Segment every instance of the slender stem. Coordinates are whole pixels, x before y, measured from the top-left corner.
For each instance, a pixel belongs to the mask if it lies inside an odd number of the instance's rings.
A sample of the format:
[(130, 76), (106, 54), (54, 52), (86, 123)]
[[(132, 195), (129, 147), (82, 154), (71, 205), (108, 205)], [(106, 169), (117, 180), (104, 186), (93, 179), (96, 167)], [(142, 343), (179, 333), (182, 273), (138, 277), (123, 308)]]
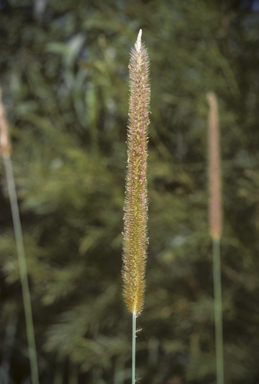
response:
[(38, 369), (37, 358), (34, 329), (32, 313), (31, 301), (28, 278), (27, 268), (24, 247), (22, 231), (20, 218), (13, 172), (11, 159), (9, 155), (3, 156), (9, 196), (11, 207), (14, 229), (15, 238), (17, 250), (19, 269), (22, 290), (22, 294), (25, 314), (26, 328), (29, 350), (29, 355), (31, 371), (32, 383), (35, 384), (39, 384), (38, 373)]
[(220, 249), (220, 238), (212, 238), (213, 246), (213, 266), (214, 288), (214, 305), (215, 327), (216, 353), (216, 364), (217, 380), (217, 384), (224, 384), (224, 363), (223, 346), (222, 311), (222, 299), (221, 276), (221, 272)]
[(135, 384), (135, 369), (136, 361), (135, 363), (136, 347), (136, 315), (133, 311), (132, 318), (132, 384)]

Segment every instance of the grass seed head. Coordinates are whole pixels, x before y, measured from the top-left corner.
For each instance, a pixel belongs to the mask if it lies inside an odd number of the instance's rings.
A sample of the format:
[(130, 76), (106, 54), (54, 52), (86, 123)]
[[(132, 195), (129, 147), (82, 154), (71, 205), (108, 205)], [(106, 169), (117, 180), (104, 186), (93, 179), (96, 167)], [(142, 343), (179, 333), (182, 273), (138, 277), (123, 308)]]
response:
[(127, 168), (124, 212), (124, 235), (123, 258), (123, 267), (122, 272), (124, 288), (124, 296), (126, 304), (130, 312), (139, 315), (142, 310), (144, 302), (145, 280), (145, 272), (148, 240), (147, 235), (147, 212), (148, 208), (147, 199), (147, 180), (146, 176), (147, 168), (147, 149), (148, 135), (147, 130), (149, 123), (150, 88), (149, 83), (149, 60), (147, 51), (141, 40), (142, 30), (140, 30), (135, 44), (131, 51), (129, 70), (130, 76), (129, 123), (127, 137)]

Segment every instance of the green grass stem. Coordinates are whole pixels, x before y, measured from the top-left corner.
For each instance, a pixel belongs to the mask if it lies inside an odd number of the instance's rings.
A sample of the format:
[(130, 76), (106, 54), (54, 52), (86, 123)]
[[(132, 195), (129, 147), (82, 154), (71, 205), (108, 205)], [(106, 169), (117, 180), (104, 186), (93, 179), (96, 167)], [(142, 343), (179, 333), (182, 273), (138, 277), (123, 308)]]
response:
[(223, 341), (223, 337), (222, 314), (222, 298), (221, 275), (221, 271), (220, 248), (220, 238), (212, 238), (213, 246), (213, 268), (214, 290), (214, 305), (215, 327), (216, 354), (216, 364), (217, 384), (224, 384), (224, 364)]
[(132, 316), (132, 384), (135, 384), (135, 375), (136, 357), (135, 359), (136, 353), (136, 315), (133, 311)]
[(12, 214), (15, 238), (17, 250), (19, 269), (22, 291), (23, 302), (25, 314), (26, 330), (28, 342), (30, 366), (31, 368), (31, 374), (32, 384), (39, 384), (38, 368), (36, 348), (35, 337), (30, 294), (26, 261), (24, 247), (22, 231), (19, 210), (12, 165), (10, 155), (3, 156), (9, 196)]

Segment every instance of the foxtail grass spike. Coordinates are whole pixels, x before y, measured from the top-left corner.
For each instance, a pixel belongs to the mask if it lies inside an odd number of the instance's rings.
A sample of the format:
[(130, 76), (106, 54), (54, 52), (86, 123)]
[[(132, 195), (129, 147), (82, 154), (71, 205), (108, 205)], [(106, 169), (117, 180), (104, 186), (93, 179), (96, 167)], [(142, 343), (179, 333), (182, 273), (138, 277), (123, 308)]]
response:
[(147, 164), (147, 145), (148, 139), (147, 128), (149, 124), (149, 111), (150, 97), (149, 74), (149, 60), (147, 51), (141, 40), (142, 30), (140, 30), (135, 44), (131, 51), (130, 64), (129, 63), (130, 83), (129, 120), (127, 139), (128, 150), (127, 151), (127, 168), (124, 212), (124, 234), (123, 267), (122, 272), (124, 288), (124, 298), (129, 311), (137, 316), (141, 313), (144, 301), (145, 281), (145, 274), (147, 247), (148, 240), (147, 235), (147, 180), (146, 176)]
[(209, 197), (209, 212), (210, 230), (212, 238), (218, 239), (221, 237), (222, 227), (222, 219), (221, 196), (220, 159), (219, 134), (219, 125), (217, 100), (216, 95), (212, 92), (207, 93), (207, 99), (210, 107), (208, 120), (209, 132)]
[(15, 184), (11, 159), (10, 152), (11, 149), (8, 132), (8, 127), (4, 109), (1, 98), (1, 88), (0, 90), (0, 149), (4, 162), (8, 191), (12, 214), (15, 238), (18, 260), (19, 269), (22, 291), (23, 303), (25, 315), (26, 330), (28, 342), (29, 355), (31, 371), (31, 378), (32, 384), (39, 384), (38, 368), (35, 337), (30, 294), (27, 269), (21, 224)]
[(210, 232), (212, 240), (213, 250), (213, 272), (214, 294), (214, 307), (215, 329), (216, 359), (216, 368), (217, 384), (224, 384), (224, 362), (223, 339), (222, 303), (221, 270), (220, 243), (222, 231), (222, 215), (221, 192), (220, 169), (220, 155), (218, 109), (216, 96), (213, 92), (207, 93), (207, 98), (210, 108), (208, 122), (209, 133), (208, 137), (209, 151), (209, 212)]

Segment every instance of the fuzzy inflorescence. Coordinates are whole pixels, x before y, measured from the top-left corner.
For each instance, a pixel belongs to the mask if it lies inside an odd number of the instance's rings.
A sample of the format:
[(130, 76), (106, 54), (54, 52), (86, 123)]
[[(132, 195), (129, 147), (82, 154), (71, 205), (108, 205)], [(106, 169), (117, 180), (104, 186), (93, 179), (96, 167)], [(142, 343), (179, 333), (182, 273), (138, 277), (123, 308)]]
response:
[(124, 237), (123, 268), (122, 272), (124, 285), (124, 297), (128, 308), (130, 312), (139, 315), (143, 307), (145, 286), (145, 270), (148, 238), (147, 237), (147, 180), (146, 176), (147, 166), (147, 144), (148, 140), (147, 129), (149, 122), (150, 89), (149, 82), (149, 60), (147, 51), (141, 42), (141, 30), (140, 30), (137, 41), (131, 52), (130, 65), (129, 63), (130, 81), (129, 122), (128, 128), (127, 141), (128, 148), (127, 153), (127, 169), (125, 199), (124, 212)]

